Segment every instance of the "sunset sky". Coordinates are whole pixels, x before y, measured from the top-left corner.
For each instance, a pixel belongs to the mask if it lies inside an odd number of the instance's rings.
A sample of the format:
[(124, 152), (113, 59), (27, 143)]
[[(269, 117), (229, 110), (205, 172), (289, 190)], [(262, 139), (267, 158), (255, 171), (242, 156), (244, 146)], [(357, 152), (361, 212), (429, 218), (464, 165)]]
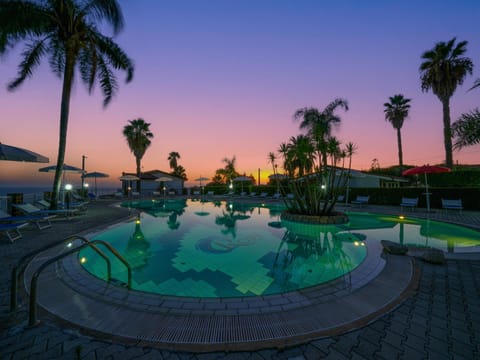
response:
[[(144, 171), (157, 169), (169, 172), (167, 157), (172, 150), (181, 153), (179, 164), (185, 168), (190, 181), (201, 176), (211, 178), (222, 165), (221, 158), (237, 156), (237, 172), (256, 175), (259, 167), (262, 172), (262, 183), (271, 171), (267, 154), (300, 132), (292, 117), (295, 110), (305, 107), (323, 108), (337, 96), (347, 99), (351, 108), (348, 112), (338, 111), (343, 121), (335, 134), (342, 142), (353, 142), (359, 147), (352, 164), (355, 169), (368, 169), (375, 157), (382, 167), (398, 164), (396, 130), (384, 119), (383, 106), (390, 96), (400, 93), (412, 99), (410, 115), (402, 128), (404, 163), (415, 165), (439, 163), (444, 160), (441, 102), (431, 93), (421, 93), (419, 70), (422, 53), (440, 42), (455, 38), (469, 41), (467, 55), (475, 65), (474, 72), (456, 92), (451, 101), (452, 120), (480, 105), (480, 89), (468, 91), (475, 79), (480, 78), (480, 0), (431, 0), (377, 1), (340, 0), (336, 1), (300, 0), (150, 0), (120, 1), (125, 19), (125, 29), (115, 40), (135, 62), (134, 81), (125, 85), (123, 73), (118, 73), (119, 91), (107, 109), (102, 108), (102, 95), (98, 88), (90, 96), (82, 82), (76, 82), (71, 101), (66, 157), (66, 164), (81, 167), (82, 155), (86, 155), (86, 170), (109, 173), (111, 178), (100, 181), (104, 185), (118, 186), (122, 171), (135, 172), (135, 161), (122, 134), (126, 121), (141, 117), (150, 124), (154, 138), (142, 161)], [(15, 77), (23, 46), (19, 46), (0, 61), (0, 142), (33, 150), (50, 158), (50, 165), (55, 164), (57, 156), (61, 83), (51, 72), (46, 57), (33, 76), (14, 92), (6, 91), (7, 82)], [(21, 163), (0, 161), (0, 186), (51, 184), (54, 174), (39, 173), (38, 169), (49, 164)], [(480, 164), (480, 146), (474, 146), (454, 153), (454, 162)], [(79, 177), (70, 178), (79, 183)]]

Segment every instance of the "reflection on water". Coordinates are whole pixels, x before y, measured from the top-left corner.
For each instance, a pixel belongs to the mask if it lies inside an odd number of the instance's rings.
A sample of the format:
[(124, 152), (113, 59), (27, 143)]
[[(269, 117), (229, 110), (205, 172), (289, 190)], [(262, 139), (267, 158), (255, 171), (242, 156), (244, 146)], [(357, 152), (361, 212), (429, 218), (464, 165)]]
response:
[[(367, 255), (367, 249), (375, 249), (375, 243), (385, 240), (395, 241), (406, 245), (432, 246), (445, 250), (456, 251), (477, 248), (480, 243), (480, 232), (452, 225), (430, 221), (364, 213), (349, 213), (349, 223), (342, 225), (310, 225), (280, 220), (281, 206), (267, 207), (221, 202), (168, 202), (164, 205), (147, 202), (143, 208), (141, 221), (118, 225), (98, 235), (102, 240), (108, 241), (124, 255), (134, 268), (133, 281), (135, 289), (157, 293), (179, 296), (220, 297), (249, 296), (276, 294), (322, 284), (336, 279), (336, 285), (350, 286), (350, 273), (363, 262)], [(104, 278), (105, 268), (104, 260), (87, 249), (81, 254), (89, 259), (84, 266), (91, 272)], [(117, 268), (112, 270), (116, 278), (124, 278), (125, 267), (119, 263)], [(112, 267), (117, 266), (113, 258)]]
[(245, 214), (248, 212), (253, 212), (253, 206), (243, 206), (235, 205), (231, 203), (225, 203), (225, 210), (222, 210), (222, 215), (217, 215), (215, 219), (215, 224), (225, 227), (220, 231), (225, 235), (231, 235), (235, 240), (236, 236), (236, 222), (239, 220), (246, 220), (250, 218), (250, 216)]
[(148, 264), (148, 260), (151, 256), (150, 247), (150, 243), (146, 239), (142, 231), (141, 226), (141, 222), (140, 215), (138, 215), (135, 221), (134, 231), (127, 242), (127, 246), (123, 254), (126, 259), (133, 269), (138, 269), (143, 267)]

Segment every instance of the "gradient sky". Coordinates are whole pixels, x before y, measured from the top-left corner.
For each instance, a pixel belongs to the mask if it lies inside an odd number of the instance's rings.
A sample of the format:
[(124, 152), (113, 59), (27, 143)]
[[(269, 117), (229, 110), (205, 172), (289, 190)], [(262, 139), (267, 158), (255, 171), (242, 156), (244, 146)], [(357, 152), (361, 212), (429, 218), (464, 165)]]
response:
[[(352, 141), (359, 147), (352, 164), (356, 169), (368, 169), (375, 157), (382, 167), (398, 164), (396, 134), (391, 124), (384, 120), (383, 105), (391, 95), (400, 93), (412, 99), (410, 115), (402, 128), (404, 163), (415, 165), (438, 163), (444, 160), (441, 102), (431, 93), (421, 93), (419, 75), (420, 55), (440, 41), (447, 41), (454, 37), (469, 41), (467, 54), (475, 64), (474, 72), (456, 92), (451, 101), (452, 122), (461, 114), (479, 106), (480, 90), (467, 91), (480, 75), (480, 0), (333, 1), (303, 0), (153, 0), (121, 1), (126, 27), (115, 40), (135, 62), (135, 75), (131, 84), (124, 84), (124, 73), (118, 73), (120, 88), (112, 103), (103, 110), (101, 93), (97, 87), (90, 97), (80, 81), (75, 84), (71, 104), (65, 163), (80, 167), (82, 155), (86, 155), (86, 170), (110, 173), (101, 183), (119, 187), (121, 171), (135, 172), (135, 161), (121, 132), (128, 120), (141, 117), (150, 124), (155, 136), (142, 161), (144, 171), (156, 169), (169, 171), (167, 156), (172, 151), (177, 151), (190, 181), (201, 176), (212, 177), (216, 169), (223, 167), (222, 158), (236, 156), (238, 172), (257, 175), (258, 167), (262, 170), (262, 183), (270, 172), (267, 154), (278, 149), (279, 144), (301, 133), (292, 118), (294, 111), (307, 106), (322, 109), (337, 96), (347, 99), (351, 109), (347, 112), (339, 111), (343, 122), (335, 134), (343, 143)], [(0, 61), (0, 142), (30, 149), (49, 157), (52, 165), (56, 162), (58, 141), (61, 81), (51, 73), (46, 60), (16, 92), (7, 92), (6, 85), (16, 74), (22, 46), (18, 46)], [(37, 172), (44, 164), (0, 161), (0, 186), (51, 184), (54, 175)], [(474, 146), (454, 153), (454, 161), (461, 163), (479, 163), (480, 146)], [(71, 175), (71, 182), (79, 179)]]

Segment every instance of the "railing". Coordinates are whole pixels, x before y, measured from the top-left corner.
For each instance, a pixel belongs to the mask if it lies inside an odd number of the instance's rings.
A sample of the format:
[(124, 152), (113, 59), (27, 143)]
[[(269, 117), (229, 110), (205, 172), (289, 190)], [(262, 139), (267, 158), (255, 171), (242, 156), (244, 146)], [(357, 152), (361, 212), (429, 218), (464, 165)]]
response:
[[(75, 240), (79, 240), (83, 242), (83, 244), (53, 258), (42, 264), (39, 269), (43, 269), (50, 264), (85, 247), (90, 247), (102, 257), (107, 262), (107, 281), (111, 281), (111, 263), (107, 256), (95, 245), (96, 243), (101, 244), (108, 248), (117, 259), (121, 261), (127, 268), (128, 279), (127, 284), (128, 288), (131, 288), (132, 276), (132, 271), (130, 266), (126, 260), (109, 244), (101, 240), (94, 240), (92, 241), (80, 236), (75, 235), (53, 243), (31, 252), (22, 257), (17, 263), (12, 270), (11, 277), (11, 288), (10, 309), (11, 313), (17, 309), (17, 297), (18, 281), (19, 275), (29, 261), (36, 255), (42, 252), (67, 242), (71, 242)], [(35, 307), (36, 301), (36, 284), (34, 297), (32, 300), (32, 293), (30, 293), (30, 308)], [(38, 269), (35, 274), (40, 271)]]

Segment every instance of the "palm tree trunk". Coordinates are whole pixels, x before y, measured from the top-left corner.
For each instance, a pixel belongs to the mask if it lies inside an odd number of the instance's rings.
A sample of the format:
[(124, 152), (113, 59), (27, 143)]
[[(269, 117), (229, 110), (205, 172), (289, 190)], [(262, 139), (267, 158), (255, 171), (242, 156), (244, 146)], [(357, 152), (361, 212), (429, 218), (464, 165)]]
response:
[[(136, 157), (136, 169), (137, 177), (141, 178), (141, 159), (140, 157)], [(137, 180), (137, 192), (141, 192), (141, 179)]]
[(62, 175), (64, 162), (66, 145), (69, 114), (70, 100), (74, 69), (74, 57), (67, 52), (65, 69), (63, 81), (61, 106), (60, 119), (60, 127), (59, 140), (58, 155), (53, 186), (50, 207), (52, 209), (57, 209)]
[(400, 128), (397, 128), (397, 135), (398, 151), (399, 165), (401, 169), (403, 166), (403, 156), (402, 145), (401, 132)]
[(444, 131), (445, 160), (447, 167), (452, 168), (453, 166), (452, 143), (451, 123), (450, 118), (449, 97), (442, 100), (443, 113)]

